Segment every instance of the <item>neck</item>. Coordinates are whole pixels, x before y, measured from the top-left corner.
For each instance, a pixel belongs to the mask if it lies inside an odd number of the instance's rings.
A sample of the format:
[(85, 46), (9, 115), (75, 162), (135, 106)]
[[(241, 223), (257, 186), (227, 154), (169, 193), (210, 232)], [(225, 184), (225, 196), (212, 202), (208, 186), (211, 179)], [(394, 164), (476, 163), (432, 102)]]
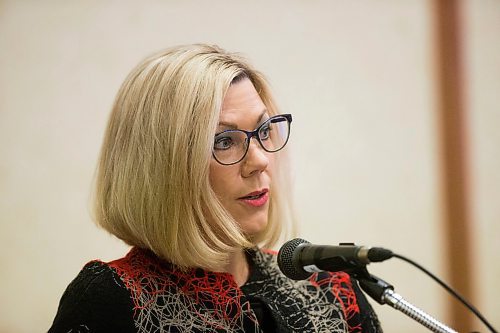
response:
[(242, 286), (248, 280), (249, 274), (249, 265), (244, 250), (240, 250), (230, 255), (228, 264), (225, 270), (229, 273), (232, 274), (234, 279), (238, 286)]

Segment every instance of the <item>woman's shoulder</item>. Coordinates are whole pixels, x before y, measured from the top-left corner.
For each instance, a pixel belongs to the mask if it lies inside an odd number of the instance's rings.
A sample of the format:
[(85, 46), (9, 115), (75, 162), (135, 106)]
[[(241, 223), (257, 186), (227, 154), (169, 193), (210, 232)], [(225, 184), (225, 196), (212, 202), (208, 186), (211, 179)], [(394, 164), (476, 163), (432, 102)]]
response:
[(95, 260), (86, 264), (75, 278), (69, 285), (64, 293), (63, 298), (70, 298), (75, 305), (82, 305), (82, 301), (87, 301), (106, 302), (106, 296), (115, 298), (121, 294), (121, 291), (125, 290), (124, 286), (115, 271), (111, 268), (109, 264), (99, 260)]
[(109, 264), (96, 260), (86, 264), (66, 289), (60, 301), (57, 313), (49, 332), (94, 332), (117, 331), (126, 332), (133, 331), (133, 304), (128, 291), (114, 269)]

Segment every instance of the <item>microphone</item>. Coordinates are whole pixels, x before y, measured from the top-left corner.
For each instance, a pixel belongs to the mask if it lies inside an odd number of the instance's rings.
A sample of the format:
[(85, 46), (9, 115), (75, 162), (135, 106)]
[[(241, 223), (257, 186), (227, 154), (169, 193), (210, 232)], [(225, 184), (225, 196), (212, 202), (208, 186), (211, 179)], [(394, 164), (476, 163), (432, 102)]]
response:
[(319, 245), (314, 245), (303, 239), (297, 238), (287, 242), (280, 248), (277, 259), (279, 267), (283, 274), (294, 280), (303, 280), (309, 278), (314, 272), (329, 271), (334, 272), (338, 271), (351, 270), (365, 266), (371, 262), (380, 262), (390, 258), (394, 255), (390, 250), (378, 247), (373, 247), (357, 246), (352, 243), (340, 243), (339, 246)]

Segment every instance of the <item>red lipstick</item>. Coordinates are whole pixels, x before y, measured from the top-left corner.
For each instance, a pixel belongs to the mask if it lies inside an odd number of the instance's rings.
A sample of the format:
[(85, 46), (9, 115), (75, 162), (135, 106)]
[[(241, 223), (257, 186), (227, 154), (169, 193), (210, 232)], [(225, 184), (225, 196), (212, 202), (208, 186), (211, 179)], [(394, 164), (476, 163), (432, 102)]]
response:
[(254, 207), (260, 207), (266, 204), (269, 198), (268, 189), (262, 189), (264, 190), (256, 191), (252, 192), (238, 199), (247, 204)]

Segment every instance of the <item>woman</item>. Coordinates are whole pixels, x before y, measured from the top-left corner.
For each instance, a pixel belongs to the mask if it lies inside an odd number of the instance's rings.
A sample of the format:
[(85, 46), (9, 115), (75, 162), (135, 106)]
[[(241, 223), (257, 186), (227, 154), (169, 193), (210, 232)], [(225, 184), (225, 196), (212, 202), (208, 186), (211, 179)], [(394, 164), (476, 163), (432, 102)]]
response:
[(293, 116), (279, 113), (264, 77), (238, 56), (209, 45), (189, 45), (170, 49), (150, 57), (137, 66), (127, 78), (118, 93), (107, 128), (97, 172), (95, 210), (97, 224), (133, 247), (125, 257), (108, 263), (94, 261), (87, 264), (63, 294), (51, 332), (307, 332), (381, 332), (376, 316), (357, 286), (344, 273), (315, 275), (308, 281), (292, 281), (279, 272), (274, 253), (262, 250), (276, 243), (288, 221), (292, 220), (284, 152)]

